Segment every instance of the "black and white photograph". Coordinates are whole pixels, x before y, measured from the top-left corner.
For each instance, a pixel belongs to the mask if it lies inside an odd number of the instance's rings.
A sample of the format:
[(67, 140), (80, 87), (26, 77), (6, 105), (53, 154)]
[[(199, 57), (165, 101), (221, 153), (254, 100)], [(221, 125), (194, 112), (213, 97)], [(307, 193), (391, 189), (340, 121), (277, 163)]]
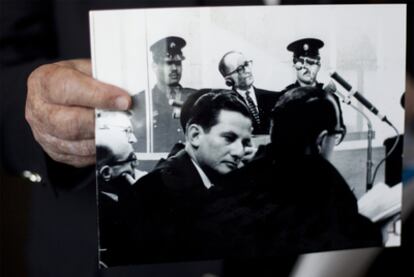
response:
[(90, 12), (90, 31), (93, 77), (126, 90), (132, 96), (132, 107), (127, 111), (96, 110), (95, 127), (99, 254), (101, 268), (134, 264), (145, 264), (237, 258), (261, 258), (367, 247), (399, 247), (401, 242), (402, 168), (404, 121), (406, 52), (406, 5), (320, 5), (314, 6), (233, 7), (103, 10)]

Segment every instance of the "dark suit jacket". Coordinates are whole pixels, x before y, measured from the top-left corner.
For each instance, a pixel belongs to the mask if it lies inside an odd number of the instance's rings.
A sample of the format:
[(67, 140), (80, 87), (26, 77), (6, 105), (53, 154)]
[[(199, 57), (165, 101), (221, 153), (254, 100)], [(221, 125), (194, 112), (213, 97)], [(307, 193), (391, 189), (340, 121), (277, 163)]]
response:
[(206, 204), (201, 214), (198, 218), (194, 232), (201, 234), (209, 243), (205, 251), (209, 253), (210, 258), (215, 258), (219, 252), (222, 257), (235, 257), (240, 258), (250, 257), (273, 256), (350, 248), (381, 246), (382, 242), (380, 230), (365, 217), (361, 216), (358, 212), (356, 199), (345, 181), (336, 169), (327, 161), (319, 156), (302, 156), (289, 159), (275, 159), (269, 147), (263, 156), (242, 168), (227, 175), (225, 179), (210, 192), (212, 197)]
[(271, 116), (271, 112), (280, 96), (280, 92), (264, 90), (254, 87), (255, 91), (259, 109), (259, 113), (261, 121), (261, 125), (257, 129), (253, 131), (253, 134), (262, 134), (266, 135), (269, 134), (270, 130)]
[(128, 214), (126, 221), (125, 234), (120, 241), (117, 260), (126, 263), (165, 262), (206, 259), (271, 257), (321, 251), (366, 247), (381, 246), (381, 233), (367, 218), (359, 215), (355, 198), (344, 179), (332, 165), (320, 156), (300, 156), (293, 159), (275, 159), (269, 146), (264, 155), (244, 167), (221, 178), (214, 187), (208, 190), (204, 187), (198, 174), (188, 155), (183, 151), (163, 162), (159, 167), (135, 184), (133, 194), (124, 200), (124, 207)]
[[(253, 122), (253, 134), (258, 135), (268, 135), (270, 131), (271, 112), (280, 95), (282, 95), (278, 92), (261, 89), (254, 87), (254, 89), (257, 101), (258, 109), (259, 109), (260, 125), (258, 125)], [(242, 101), (245, 102), (245, 100), (236, 92)]]
[(117, 260), (122, 264), (134, 263), (183, 261), (194, 259), (191, 250), (191, 245), (186, 244), (187, 239), (184, 234), (189, 234), (185, 231), (192, 223), (206, 197), (209, 193), (190, 158), (186, 152), (183, 150), (158, 165), (156, 169), (142, 178), (135, 184), (131, 194), (120, 200), (125, 211), (125, 234), (120, 242), (120, 248), (116, 250)]
[(118, 199), (130, 194), (133, 187), (122, 175), (113, 179), (106, 181), (101, 178), (97, 177), (97, 202), (98, 206), (99, 248), (99, 260), (106, 265), (111, 265), (117, 263), (117, 258), (112, 252), (115, 247), (117, 247), (118, 239), (123, 236), (122, 228), (125, 226), (122, 215), (125, 211), (121, 209), (121, 204)]

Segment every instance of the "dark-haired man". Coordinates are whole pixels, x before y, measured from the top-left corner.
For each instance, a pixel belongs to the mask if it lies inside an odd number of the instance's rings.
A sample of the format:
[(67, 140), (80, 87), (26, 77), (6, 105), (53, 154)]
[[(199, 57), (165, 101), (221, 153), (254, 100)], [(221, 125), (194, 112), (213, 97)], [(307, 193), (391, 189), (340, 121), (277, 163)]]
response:
[(244, 103), (230, 90), (204, 94), (196, 101), (191, 109), (186, 126), (186, 135), (185, 148), (163, 162), (153, 171), (139, 180), (134, 186), (132, 195), (124, 199), (120, 199), (128, 213), (126, 221), (128, 226), (125, 234), (126, 242), (117, 259), (124, 263), (138, 263), (175, 261), (195, 258), (190, 246), (184, 242), (192, 239), (185, 236), (187, 227), (191, 224), (209, 193), (210, 188), (214, 186), (220, 177), (238, 168), (247, 150), (251, 145), (252, 124), (249, 112)]

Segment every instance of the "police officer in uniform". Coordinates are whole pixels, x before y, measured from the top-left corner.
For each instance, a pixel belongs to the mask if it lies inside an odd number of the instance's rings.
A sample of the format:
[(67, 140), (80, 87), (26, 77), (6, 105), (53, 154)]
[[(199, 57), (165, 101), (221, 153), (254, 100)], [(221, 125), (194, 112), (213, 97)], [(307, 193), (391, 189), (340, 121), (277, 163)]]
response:
[(316, 86), (322, 88), (324, 84), (317, 82), (317, 75), (320, 69), (321, 64), (320, 60), (319, 49), (324, 46), (324, 42), (318, 39), (314, 38), (304, 38), (295, 41), (291, 43), (287, 46), (287, 50), (293, 52), (293, 65), (296, 71), (297, 77), (296, 82), (287, 86), (282, 92), (282, 94), (294, 88), (308, 86)]
[[(316, 38), (302, 38), (291, 43), (287, 46), (287, 50), (293, 52), (293, 65), (296, 71), (297, 78), (296, 82), (289, 85), (281, 92), (282, 95), (291, 90), (300, 87), (316, 87), (324, 90), (331, 94), (335, 100), (342, 114), (341, 104), (338, 97), (332, 92), (336, 91), (336, 85), (332, 82), (325, 86), (325, 84), (317, 81), (317, 76), (321, 66), (321, 58), (318, 50), (323, 47), (325, 43), (321, 40)], [(341, 123), (346, 128), (343, 122)], [(341, 116), (340, 120), (343, 120)]]
[[(169, 36), (156, 41), (150, 48), (153, 59), (152, 68), (156, 76), (157, 81), (151, 91), (152, 107), (152, 144), (149, 148), (150, 152), (169, 152), (175, 143), (184, 141), (183, 130), (179, 122), (180, 112), (180, 103), (182, 103), (193, 93), (197, 91), (190, 88), (185, 88), (180, 85), (182, 73), (182, 62), (185, 58), (182, 52), (182, 48), (186, 46), (186, 42), (183, 38), (175, 36)], [(136, 119), (145, 118), (145, 92), (139, 92), (133, 105), (137, 115)], [(146, 121), (134, 130), (138, 137), (138, 151), (142, 150), (142, 141), (146, 140), (140, 140), (145, 133)]]

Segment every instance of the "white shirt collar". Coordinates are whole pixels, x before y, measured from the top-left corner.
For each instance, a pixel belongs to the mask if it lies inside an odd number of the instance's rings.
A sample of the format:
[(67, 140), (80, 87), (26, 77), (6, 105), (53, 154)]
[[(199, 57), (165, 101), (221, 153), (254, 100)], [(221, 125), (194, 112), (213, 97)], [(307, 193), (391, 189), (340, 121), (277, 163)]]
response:
[(244, 98), (242, 99), (246, 99), (246, 92), (249, 91), (250, 93), (249, 95), (252, 99), (256, 107), (258, 106), (257, 101), (257, 99), (255, 93), (254, 88), (252, 85), (247, 91), (245, 90), (236, 89), (236, 92)]
[(208, 177), (197, 163), (191, 158), (191, 160), (199, 174), (205, 187), (208, 189), (209, 189), (213, 186), (214, 186), (211, 182)]

